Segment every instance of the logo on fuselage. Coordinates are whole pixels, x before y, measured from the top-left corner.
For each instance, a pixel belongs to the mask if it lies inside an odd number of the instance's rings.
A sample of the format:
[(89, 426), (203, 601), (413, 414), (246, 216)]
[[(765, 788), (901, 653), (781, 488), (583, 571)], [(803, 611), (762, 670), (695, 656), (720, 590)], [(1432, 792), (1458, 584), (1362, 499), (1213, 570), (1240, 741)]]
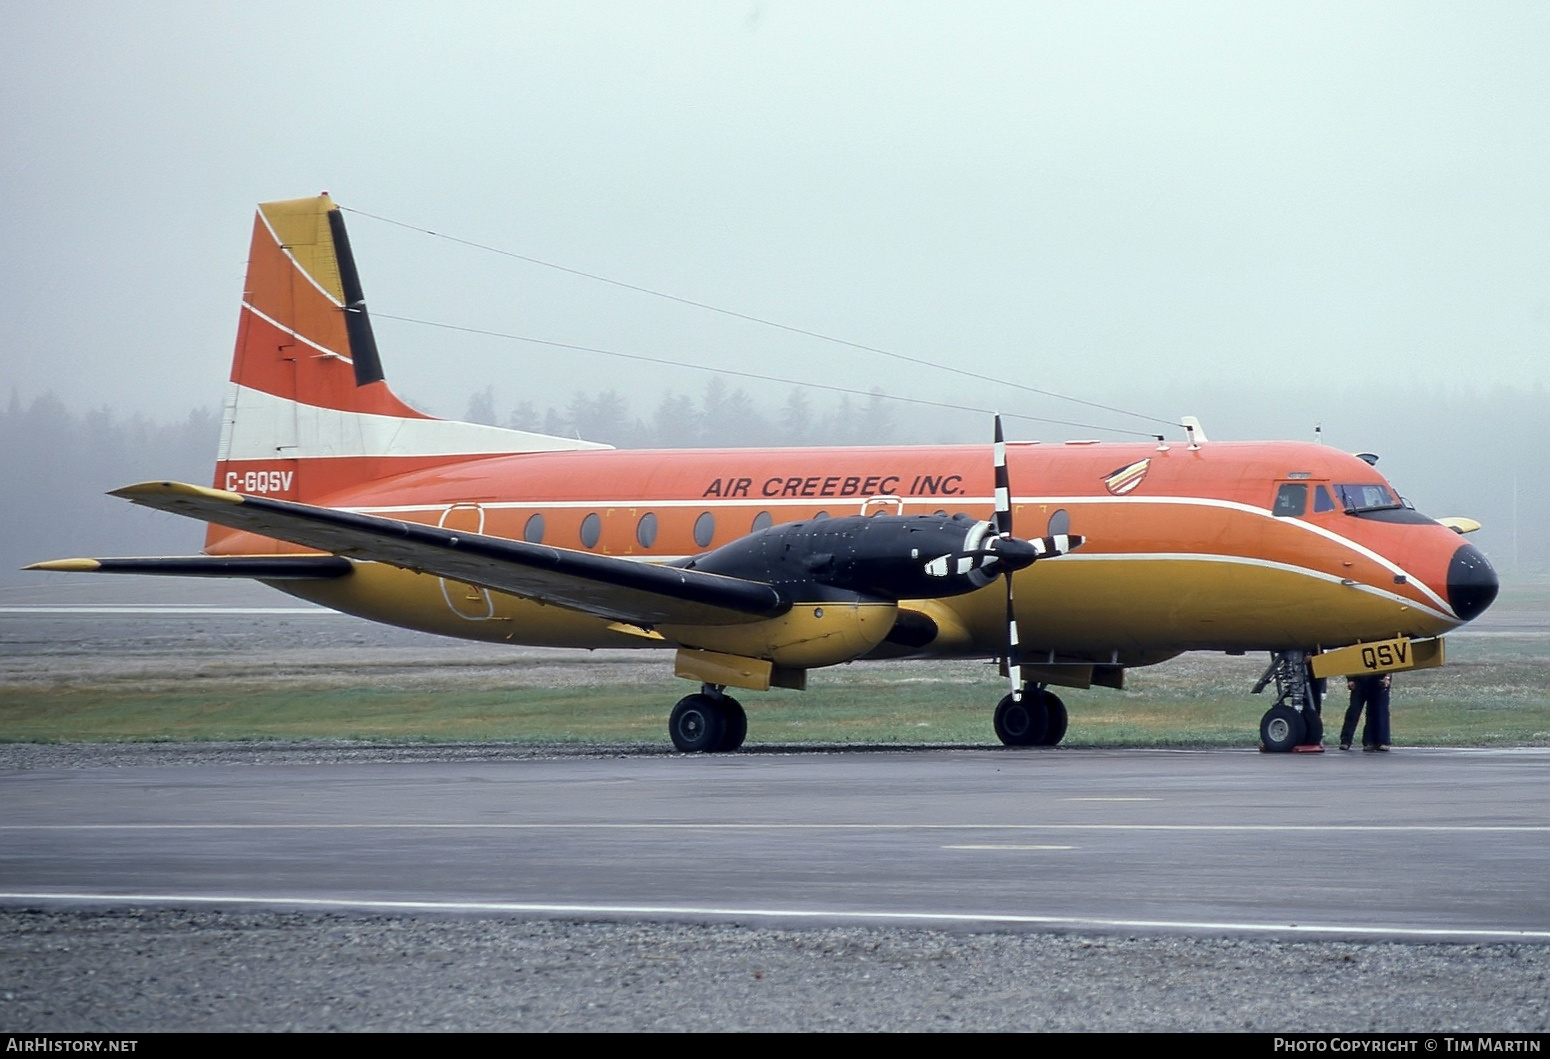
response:
[(1134, 490), (1144, 478), (1149, 468), (1150, 458), (1144, 458), (1115, 470), (1105, 477), (1104, 484), (1110, 493), (1117, 496), (1126, 494)]

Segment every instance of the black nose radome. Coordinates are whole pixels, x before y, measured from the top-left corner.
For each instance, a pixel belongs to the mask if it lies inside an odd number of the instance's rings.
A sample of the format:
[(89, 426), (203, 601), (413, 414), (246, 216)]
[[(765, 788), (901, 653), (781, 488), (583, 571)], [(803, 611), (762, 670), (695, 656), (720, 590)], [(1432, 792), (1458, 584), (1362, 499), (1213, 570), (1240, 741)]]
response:
[(1458, 548), (1450, 562), (1447, 574), (1447, 597), (1456, 614), (1464, 620), (1471, 620), (1489, 607), (1499, 592), (1499, 583), (1496, 573), (1485, 555), (1472, 545), (1466, 544)]

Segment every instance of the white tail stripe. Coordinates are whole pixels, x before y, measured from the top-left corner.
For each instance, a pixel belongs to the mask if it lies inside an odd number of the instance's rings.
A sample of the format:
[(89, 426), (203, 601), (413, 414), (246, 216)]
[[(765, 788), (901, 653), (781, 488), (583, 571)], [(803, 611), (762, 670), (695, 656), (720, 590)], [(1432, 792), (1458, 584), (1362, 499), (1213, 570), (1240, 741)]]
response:
[(602, 444), (464, 422), (398, 417), (313, 406), (233, 383), (227, 402), (221, 449), (223, 460), (260, 460), (368, 457), (372, 456), (425, 457), (502, 454), (612, 448)]

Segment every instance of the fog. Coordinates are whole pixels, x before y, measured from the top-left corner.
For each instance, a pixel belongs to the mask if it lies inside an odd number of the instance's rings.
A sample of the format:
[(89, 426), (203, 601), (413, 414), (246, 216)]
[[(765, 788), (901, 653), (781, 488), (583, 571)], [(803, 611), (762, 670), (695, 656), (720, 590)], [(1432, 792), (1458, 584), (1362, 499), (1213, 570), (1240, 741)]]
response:
[[(1417, 508), (1434, 517), (1464, 514), (1485, 524), (1470, 540), (1486, 551), (1507, 581), (1550, 578), (1550, 496), (1539, 473), (1546, 455), (1541, 425), (1550, 420), (1550, 391), (1267, 390), (1244, 401), (1242, 391), (1192, 386), (1188, 398), (1214, 440), (1267, 436), (1313, 439), (1316, 423), (1326, 444), (1379, 454), (1378, 467)], [(76, 414), (55, 398), (0, 407), (0, 451), (29, 453), (0, 465), (0, 481), (9, 502), (0, 509), (0, 584), (39, 584), (46, 575), (20, 572), (18, 566), (50, 557), (197, 553), (203, 538), (203, 525), (177, 516), (140, 509), (102, 494), (108, 489), (149, 478), (209, 482), (218, 432), (218, 412), (212, 405), (165, 424), (103, 408)], [(975, 414), (921, 416), (907, 405), (791, 391), (780, 401), (763, 402), (714, 378), (696, 391), (650, 396), (578, 389), (562, 405), (505, 407), (495, 402), (493, 383), (471, 394), (460, 414), (476, 420), (575, 434), (626, 446), (987, 441), (989, 421)], [(1040, 432), (1013, 427), (1013, 438), (1036, 439)], [(1019, 491), (1037, 491), (1037, 483), (1018, 483)], [(1155, 396), (1185, 400), (1164, 390)]]
[[(1, 41), (0, 402), (10, 401), (0, 483), (7, 495), (6, 564), (57, 554), (194, 548), (198, 531), (99, 496), (135, 477), (208, 475), (193, 438), (226, 379), (254, 204), (329, 190), (345, 208), (390, 380), (409, 400), (439, 415), (461, 416), (477, 397), (494, 417), (567, 415), (577, 395), (623, 394), (630, 428), (677, 395), (706, 413), (696, 444), (734, 440), (750, 409), (778, 436), (794, 379), (844, 389), (809, 391), (815, 418), (868, 407), (870, 392), (1011, 414), (1017, 436), (1052, 440), (1168, 430), (1181, 414), (1201, 415), (1212, 438), (1301, 437), (1381, 453), (1380, 468), (1425, 512), (1480, 517), (1478, 541), (1506, 572), (1550, 570), (1542, 468), (1550, 347), (1550, 6), (1530, 3), (1234, 4), (574, 3), (12, 5)], [(888, 402), (887, 441), (983, 437), (986, 414)], [(42, 430), (46, 419), (82, 431), (113, 440), (93, 451)], [(981, 375), (975, 379), (824, 339), (836, 339)], [(619, 283), (729, 310), (713, 312)], [(715, 377), (723, 405), (703, 407)]]

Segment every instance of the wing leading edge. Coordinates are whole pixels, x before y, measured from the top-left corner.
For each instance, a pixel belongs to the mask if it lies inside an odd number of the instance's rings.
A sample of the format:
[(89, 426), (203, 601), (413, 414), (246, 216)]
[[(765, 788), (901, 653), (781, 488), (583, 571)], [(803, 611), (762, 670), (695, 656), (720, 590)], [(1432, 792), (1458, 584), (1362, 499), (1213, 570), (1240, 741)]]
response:
[(136, 504), (282, 540), (353, 559), (380, 562), (550, 603), (638, 626), (663, 624), (724, 625), (754, 622), (781, 614), (791, 605), (770, 585), (709, 573), (545, 546), (362, 514), (172, 482), (144, 482), (111, 493)]

